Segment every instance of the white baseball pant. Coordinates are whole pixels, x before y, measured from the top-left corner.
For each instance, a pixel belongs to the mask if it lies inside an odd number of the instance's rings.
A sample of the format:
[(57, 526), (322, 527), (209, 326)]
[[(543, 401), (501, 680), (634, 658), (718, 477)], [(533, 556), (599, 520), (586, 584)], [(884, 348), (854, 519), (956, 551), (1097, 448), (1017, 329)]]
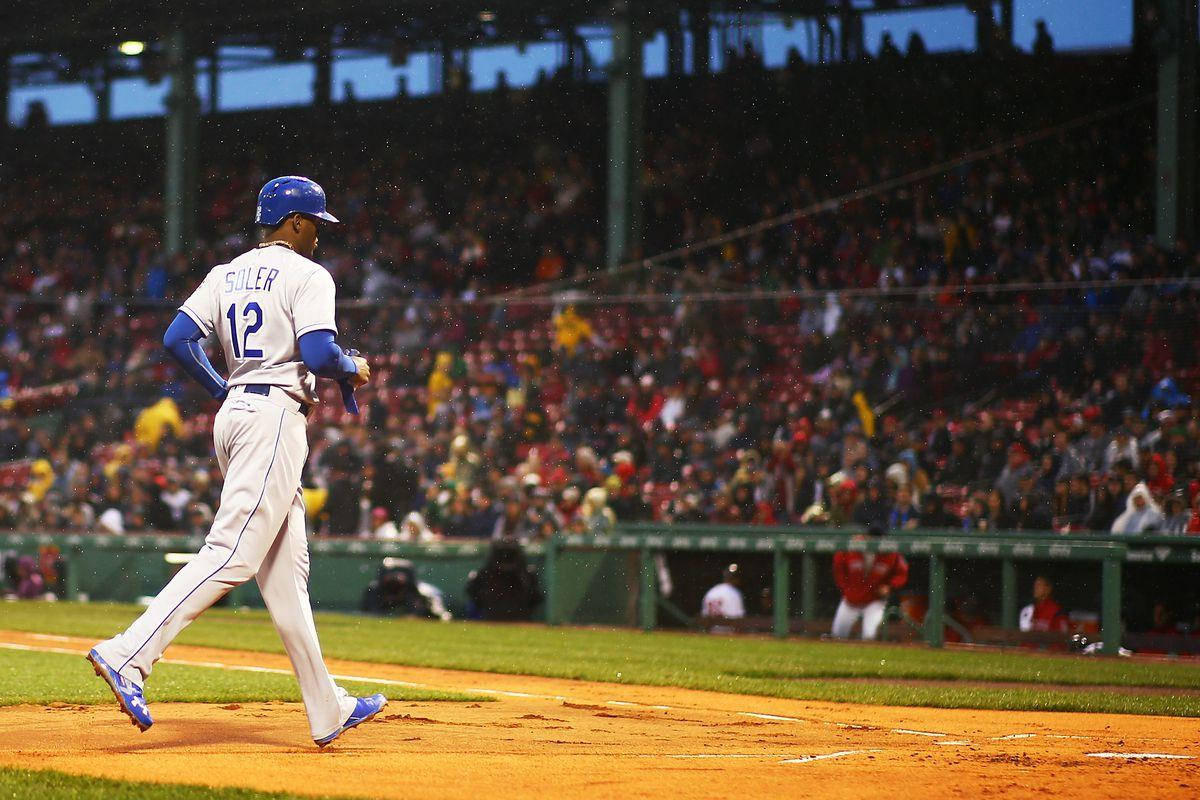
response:
[(194, 619), (233, 588), (254, 577), (297, 677), (314, 740), (332, 734), (353, 712), (356, 700), (335, 684), (323, 661), (308, 595), (309, 555), (300, 477), (308, 452), (305, 418), (282, 391), (273, 389), (269, 396), (242, 393), (235, 388), (214, 419), (214, 438), (219, 465), (225, 478), (219, 507), (203, 548), (175, 576), (127, 630), (95, 647), (103, 658), (128, 679), (141, 687), (170, 642)]
[(838, 607), (832, 625), (831, 635), (838, 638), (849, 638), (854, 625), (861, 617), (862, 623), (862, 639), (867, 640), (875, 640), (883, 620), (885, 608), (885, 603), (882, 599), (873, 601), (864, 606), (856, 606), (849, 603), (843, 598)]

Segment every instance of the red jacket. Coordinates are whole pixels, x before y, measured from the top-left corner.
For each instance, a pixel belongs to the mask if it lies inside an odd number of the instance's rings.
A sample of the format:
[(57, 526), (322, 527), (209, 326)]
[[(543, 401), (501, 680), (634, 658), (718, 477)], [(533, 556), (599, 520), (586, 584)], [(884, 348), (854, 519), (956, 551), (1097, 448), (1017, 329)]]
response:
[(833, 563), (834, 578), (846, 601), (851, 605), (864, 606), (879, 598), (877, 590), (880, 586), (888, 585), (895, 589), (902, 588), (907, 582), (909, 566), (903, 556), (898, 553), (876, 553), (869, 571), (866, 567), (865, 554), (857, 551), (844, 551), (835, 553)]
[(1069, 619), (1060, 606), (1052, 597), (1033, 603), (1031, 626), (1031, 631), (1052, 632), (1066, 632), (1069, 628)]

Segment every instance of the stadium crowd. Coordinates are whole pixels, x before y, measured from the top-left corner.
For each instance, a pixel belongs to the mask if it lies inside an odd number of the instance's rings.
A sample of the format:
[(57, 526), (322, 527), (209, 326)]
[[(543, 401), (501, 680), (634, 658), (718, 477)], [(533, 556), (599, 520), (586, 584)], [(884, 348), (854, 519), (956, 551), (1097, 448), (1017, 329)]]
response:
[[(691, 87), (651, 131), (645, 163), (648, 252), (704, 238), (752, 220), (814, 206), (788, 223), (656, 267), (608, 276), (600, 272), (598, 161), (563, 139), (536, 139), (459, 163), (442, 185), (422, 178), (422, 158), (391, 151), (340, 171), (332, 202), (348, 225), (322, 239), (320, 259), (337, 277), (341, 297), (363, 301), (343, 311), (343, 329), (378, 365), (362, 420), (343, 415), (332, 395), (311, 419), (312, 458), (304, 479), (316, 530), (332, 535), (545, 537), (555, 530), (602, 526), (615, 519), (1017, 530), (1200, 533), (1200, 423), (1189, 397), (1197, 382), (1197, 292), (1177, 279), (1196, 275), (1200, 261), (1186, 245), (1166, 252), (1148, 242), (1149, 129), (1143, 115), (1117, 115), (887, 188), (879, 184), (1010, 133), (1062, 119), (1052, 91), (1031, 105), (1018, 82), (992, 88), (1024, 112), (993, 118), (989, 100), (962, 101), (951, 69), (873, 111), (895, 112), (894, 127), (847, 127), (854, 109), (815, 122), (802, 141), (781, 109), (821, 102), (836, 90), (797, 63), (771, 74), (750, 64)], [(0, 341), (0, 525), (63, 530), (205, 530), (221, 493), (208, 431), (213, 409), (164, 358), (159, 341), (173, 306), (205, 268), (250, 246), (245, 204), (265, 173), (248, 161), (210, 167), (203, 194), (202, 244), (186, 257), (165, 260), (158, 245), (158, 201), (137, 180), (86, 169), (58, 188), (15, 173), (29, 202), (0, 210), (5, 301)], [(903, 112), (915, 91), (975, 123), (934, 133)], [(698, 109), (724, 109), (749, 86), (772, 100), (723, 121)], [(771, 299), (691, 300), (690, 291), (776, 291)], [(527, 301), (497, 294), (531, 280), (561, 288)], [(532, 93), (486, 101), (537, 108), (547, 97)], [(646, 294), (637, 302), (595, 302), (609, 291)], [(1055, 91), (1085, 104), (1090, 95), (1067, 80)]]

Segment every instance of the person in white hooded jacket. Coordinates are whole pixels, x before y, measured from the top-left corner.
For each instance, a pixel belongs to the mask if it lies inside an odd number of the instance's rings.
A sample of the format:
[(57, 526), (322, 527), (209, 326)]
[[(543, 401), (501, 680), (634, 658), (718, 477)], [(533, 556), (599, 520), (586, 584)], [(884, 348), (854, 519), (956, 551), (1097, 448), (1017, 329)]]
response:
[(1120, 534), (1138, 534), (1159, 529), (1165, 520), (1162, 510), (1154, 501), (1145, 482), (1139, 482), (1133, 489), (1126, 501), (1126, 510), (1115, 519), (1110, 532)]

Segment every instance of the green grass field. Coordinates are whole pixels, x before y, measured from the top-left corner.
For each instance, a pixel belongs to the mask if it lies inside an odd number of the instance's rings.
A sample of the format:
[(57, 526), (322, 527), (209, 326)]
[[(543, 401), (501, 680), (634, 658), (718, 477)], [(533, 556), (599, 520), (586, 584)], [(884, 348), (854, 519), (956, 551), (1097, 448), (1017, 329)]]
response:
[(119, 781), (88, 776), (77, 776), (55, 771), (27, 770), (0, 767), (0, 798), (53, 798), (57, 800), (302, 800), (335, 800), (328, 798), (279, 793), (268, 793), (239, 788), (218, 789), (200, 786)]
[[(911, 647), (665, 633), (648, 634), (622, 630), (511, 626), (382, 619), (340, 614), (319, 614), (318, 621), (324, 652), (332, 657), (384, 663), (702, 689), (780, 697), (879, 704), (1021, 710), (1085, 711), (1200, 716), (1200, 695), (1163, 692), (1172, 688), (1200, 691), (1200, 666), (1188, 663), (1150, 663), (1116, 659), (1049, 656), (1020, 652), (969, 652)], [(3, 605), (0, 629), (103, 638), (117, 632), (140, 612), (135, 606), (24, 603)], [(283, 649), (264, 611), (213, 609), (180, 636), (179, 643), (278, 653)], [(913, 680), (1013, 683), (1009, 686), (912, 685)], [(1129, 693), (1134, 686), (1153, 690), (1142, 694)], [(1122, 687), (1122, 694), (1098, 687)]]

